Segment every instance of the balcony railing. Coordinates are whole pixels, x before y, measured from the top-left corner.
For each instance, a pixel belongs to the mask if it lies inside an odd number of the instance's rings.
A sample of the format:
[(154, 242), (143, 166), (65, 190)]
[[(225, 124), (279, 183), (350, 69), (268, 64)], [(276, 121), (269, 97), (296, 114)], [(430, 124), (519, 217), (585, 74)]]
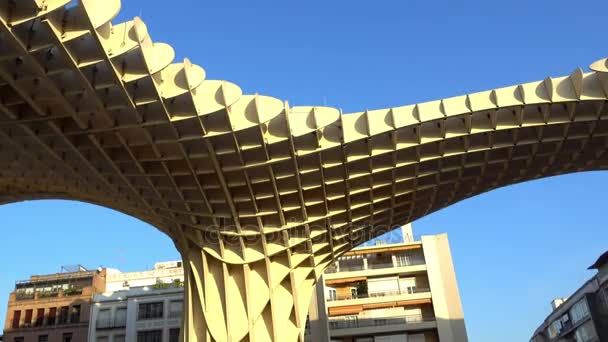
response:
[(368, 293), (368, 297), (382, 297), (399, 295), (410, 294), (423, 293), (430, 292), (430, 288), (409, 287), (405, 289), (396, 290), (384, 291), (369, 291)]
[(169, 311), (168, 316), (168, 318), (182, 318), (183, 314), (182, 311)]
[(400, 259), (398, 258), (395, 263), (395, 267), (401, 267), (412, 266), (421, 265), (425, 264), (425, 260), (422, 258), (414, 258), (407, 260), (409, 259)]
[(63, 290), (64, 297), (65, 296), (71, 296), (82, 295), (83, 291), (83, 288), (77, 287), (73, 287)]
[[(397, 267), (401, 267), (422, 265), (426, 264), (423, 258), (413, 258), (411, 259), (397, 259), (395, 263), (390, 262), (384, 263), (376, 263), (368, 261), (367, 269), (384, 269)], [(341, 272), (348, 272), (365, 270), (366, 268), (362, 265), (340, 265), (339, 269), (333, 265), (328, 267), (325, 271), (325, 273), (329, 274)]]
[(399, 290), (381, 291), (370, 291), (367, 293), (358, 294), (355, 296), (338, 297), (334, 299), (330, 298), (332, 297), (326, 299), (328, 301), (352, 300), (357, 299), (372, 298), (393, 296), (402, 295), (422, 293), (430, 292), (429, 288), (411, 287)]
[(38, 298), (51, 298), (58, 297), (59, 295), (59, 291), (38, 291), (37, 294)]
[(362, 265), (351, 265), (347, 266), (340, 266), (340, 272), (348, 272), (359, 271), (364, 270), (364, 266)]
[(104, 319), (100, 320), (97, 320), (96, 325), (96, 330), (111, 329), (116, 329), (125, 328), (126, 326), (126, 320), (117, 320)]
[(329, 323), (330, 329), (341, 329), (356, 328), (371, 327), (393, 325), (412, 324), (435, 321), (435, 318), (431, 316), (415, 315), (408, 315), (406, 316), (398, 316), (382, 318), (364, 318), (344, 319), (330, 320)]
[(17, 292), (16, 295), (16, 300), (30, 300), (35, 299), (35, 294), (32, 292), (28, 293), (22, 292)]
[(368, 269), (380, 269), (393, 268), (394, 266), (392, 262), (388, 263), (378, 263), (368, 262)]

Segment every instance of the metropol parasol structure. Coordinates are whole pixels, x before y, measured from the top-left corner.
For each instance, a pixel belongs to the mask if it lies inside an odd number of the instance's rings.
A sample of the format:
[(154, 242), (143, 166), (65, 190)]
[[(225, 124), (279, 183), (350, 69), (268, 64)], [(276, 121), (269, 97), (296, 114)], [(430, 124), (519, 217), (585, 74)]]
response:
[(590, 73), (579, 69), (566, 76), (420, 104), (347, 114), (329, 107), (291, 107), (288, 103), (268, 96), (243, 94), (235, 83), (206, 79), (204, 69), (186, 60), (174, 63), (174, 52), (168, 44), (153, 42), (140, 18), (117, 24), (111, 22), (120, 10), (120, 0), (2, 0), (0, 4), (0, 203), (49, 198), (78, 200), (112, 208), (146, 221), (171, 237), (184, 260), (186, 279), (184, 341), (302, 341), (308, 306), (315, 282), (330, 262), (359, 243), (469, 197), (502, 186), (553, 175), (608, 168), (608, 65), (605, 59), (592, 64)]

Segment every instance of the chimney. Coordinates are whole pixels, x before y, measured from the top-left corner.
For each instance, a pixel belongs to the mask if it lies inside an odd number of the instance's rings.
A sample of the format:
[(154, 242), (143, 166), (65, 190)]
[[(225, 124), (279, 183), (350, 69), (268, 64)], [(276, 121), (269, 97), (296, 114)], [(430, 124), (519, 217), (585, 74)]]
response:
[(403, 242), (406, 243), (414, 242), (414, 238), (412, 224), (410, 223), (406, 224), (401, 227), (402, 235)]
[(558, 298), (551, 301), (551, 303), (552, 309), (555, 310), (564, 303), (567, 299), (568, 298)]

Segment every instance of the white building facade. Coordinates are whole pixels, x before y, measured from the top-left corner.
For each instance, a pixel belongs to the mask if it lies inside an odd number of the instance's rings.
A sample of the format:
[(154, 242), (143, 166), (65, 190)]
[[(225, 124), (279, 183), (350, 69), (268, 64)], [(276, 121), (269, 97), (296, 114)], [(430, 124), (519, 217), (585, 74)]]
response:
[(89, 327), (89, 342), (178, 342), (183, 312), (183, 270), (180, 262), (166, 262), (156, 264), (153, 270), (123, 273), (118, 271), (109, 272), (107, 277), (106, 292), (95, 296), (91, 309), (91, 323)]
[(447, 234), (423, 236), (418, 241), (414, 240), (411, 225), (403, 226), (403, 242), (389, 244), (381, 243), (371, 246), (358, 247), (346, 253), (327, 269), (319, 281), (311, 302), (305, 341), (360, 342), (464, 342), (468, 340)]

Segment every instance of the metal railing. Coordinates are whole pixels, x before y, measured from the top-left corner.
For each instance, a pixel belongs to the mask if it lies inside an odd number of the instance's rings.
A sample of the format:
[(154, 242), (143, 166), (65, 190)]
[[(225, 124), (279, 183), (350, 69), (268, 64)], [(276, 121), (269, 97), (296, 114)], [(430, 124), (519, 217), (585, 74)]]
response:
[(126, 320), (119, 320), (104, 319), (100, 320), (97, 320), (96, 324), (95, 326), (96, 330), (108, 329), (125, 328), (126, 326)]
[(412, 266), (421, 265), (425, 264), (425, 260), (422, 258), (413, 258), (412, 260), (404, 259), (400, 259), (398, 258), (395, 263), (395, 267), (401, 267)]
[(369, 291), (368, 293), (368, 297), (382, 297), (399, 295), (410, 294), (414, 294), (421, 293), (430, 292), (430, 288), (409, 287), (405, 289), (396, 290), (384, 291)]
[(168, 316), (168, 318), (174, 319), (175, 318), (182, 318), (183, 314), (182, 311), (169, 311)]
[(16, 300), (28, 300), (35, 299), (35, 294), (32, 292), (27, 293), (25, 292), (17, 292), (16, 295)]
[(392, 262), (388, 263), (377, 263), (369, 262), (368, 260), (368, 269), (382, 269), (391, 268), (395, 267)]
[(346, 272), (359, 271), (364, 270), (364, 266), (362, 265), (351, 265), (349, 266), (340, 266), (339, 271), (340, 272)]
[(395, 263), (376, 263), (368, 261), (367, 268), (364, 267), (364, 265), (354, 265), (344, 266), (340, 265), (339, 269), (333, 265), (328, 267), (325, 271), (325, 273), (330, 274), (344, 272), (360, 271), (365, 269), (384, 269), (398, 267), (414, 266), (426, 264), (423, 258), (414, 258), (410, 260), (406, 259), (397, 259)]
[(419, 315), (409, 315), (405, 316), (398, 316), (382, 318), (364, 318), (344, 319), (330, 320), (329, 323), (330, 329), (342, 329), (355, 328), (372, 327), (392, 325), (412, 324), (435, 321), (435, 317)]
[(430, 288), (410, 287), (405, 289), (384, 291), (370, 291), (367, 293), (361, 293), (354, 296), (338, 297), (334, 299), (330, 298), (327, 298), (327, 302), (328, 301), (355, 300), (356, 299), (373, 298), (412, 294), (423, 293), (430, 292)]

